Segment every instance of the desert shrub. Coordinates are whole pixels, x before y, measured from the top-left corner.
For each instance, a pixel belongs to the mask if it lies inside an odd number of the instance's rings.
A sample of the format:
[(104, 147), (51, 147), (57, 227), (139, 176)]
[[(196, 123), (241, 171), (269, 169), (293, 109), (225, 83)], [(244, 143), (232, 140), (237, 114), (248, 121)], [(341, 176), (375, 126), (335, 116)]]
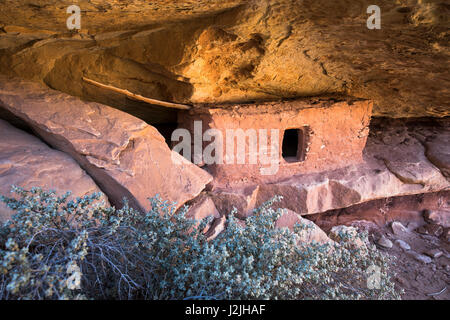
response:
[[(28, 191), (14, 186), (15, 198), (1, 198), (16, 214), (0, 228), (0, 299), (390, 299), (399, 297), (389, 276), (389, 258), (370, 246), (362, 250), (354, 247), (351, 240), (344, 237), (342, 242), (333, 246), (315, 244), (297, 245), (297, 236), (304, 226), (297, 225), (293, 231), (275, 228), (275, 223), (282, 211), (270, 207), (277, 197), (255, 210), (255, 215), (247, 219), (245, 228), (239, 225), (233, 213), (229, 215), (227, 229), (209, 243), (202, 232), (209, 220), (205, 219), (199, 224), (185, 217), (187, 207), (175, 212), (173, 206), (157, 197), (150, 199), (152, 210), (142, 213), (129, 207), (126, 202), (122, 209), (107, 207), (100, 200), (100, 193), (68, 201), (69, 193), (63, 196), (37, 188)], [(367, 289), (367, 270), (372, 264), (380, 268), (380, 289)]]

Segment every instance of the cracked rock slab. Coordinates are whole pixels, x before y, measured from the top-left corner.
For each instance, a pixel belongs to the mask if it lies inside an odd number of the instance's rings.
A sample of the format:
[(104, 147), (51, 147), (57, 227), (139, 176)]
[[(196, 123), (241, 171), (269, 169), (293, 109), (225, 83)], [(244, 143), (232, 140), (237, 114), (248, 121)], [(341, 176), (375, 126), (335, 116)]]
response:
[(0, 109), (5, 109), (28, 124), (40, 137), (56, 149), (66, 152), (84, 168), (106, 194), (113, 205), (121, 208), (123, 197), (127, 198), (131, 206), (143, 210), (149, 209), (150, 205), (148, 198), (159, 194), (162, 199), (176, 202), (177, 209), (187, 201), (196, 197), (212, 179), (209, 174), (170, 150), (161, 134), (153, 127), (141, 120), (118, 110), (101, 104), (85, 102), (79, 99), (42, 86), (33, 82), (0, 77)]
[[(97, 192), (101, 191), (94, 182), (78, 164), (69, 156), (59, 151), (50, 148), (44, 143), (35, 137), (14, 127), (0, 119), (0, 194), (10, 198), (11, 185), (13, 185), (24, 188), (28, 190), (34, 187), (41, 187), (45, 190), (54, 190), (59, 196), (71, 190), (73, 197), (80, 197)], [(2, 203), (0, 203), (0, 222), (4, 222), (10, 218), (14, 212), (8, 208)], [(103, 196), (106, 205), (109, 205), (108, 200)]]
[(297, 241), (302, 244), (313, 244), (311, 243), (335, 245), (334, 241), (329, 238), (326, 233), (311, 221), (301, 217), (300, 215), (295, 212), (291, 210), (285, 209), (280, 217), (276, 222), (275, 226), (278, 228), (287, 228), (292, 231), (297, 224), (304, 228), (299, 232)]
[(189, 203), (189, 208), (186, 214), (186, 218), (187, 217), (194, 220), (200, 221), (211, 216), (216, 219), (220, 218), (220, 215), (216, 208), (214, 203), (211, 199), (206, 193), (203, 193)]

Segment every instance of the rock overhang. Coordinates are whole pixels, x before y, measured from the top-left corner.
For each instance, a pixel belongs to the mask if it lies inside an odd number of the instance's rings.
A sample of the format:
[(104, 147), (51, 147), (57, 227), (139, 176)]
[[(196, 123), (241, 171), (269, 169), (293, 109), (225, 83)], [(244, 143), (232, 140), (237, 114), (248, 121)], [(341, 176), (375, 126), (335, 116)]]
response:
[[(6, 1), (0, 16), (0, 48), (0, 73), (41, 81), (55, 89), (90, 100), (120, 108), (151, 123), (171, 121), (175, 118), (161, 109), (154, 110), (82, 83), (81, 76), (87, 76), (152, 98), (182, 103), (246, 101), (341, 93), (374, 100), (374, 116), (395, 117), (448, 116), (448, 68), (444, 68), (448, 58), (448, 20), (445, 14), (448, 8), (441, 0), (397, 2), (383, 0), (378, 4), (382, 9), (382, 29), (370, 30), (366, 28), (368, 2), (364, 0), (348, 0), (336, 2), (326, 0), (304, 1), (301, 6), (296, 0), (258, 1), (178, 1), (168, 4), (164, 1), (121, 3), (115, 1), (105, 4), (80, 1), (79, 5), (83, 8), (83, 29), (78, 33), (69, 33), (64, 22), (67, 18), (66, 7), (58, 1), (33, 3), (26, 1)], [(43, 32), (46, 28), (54, 31)]]

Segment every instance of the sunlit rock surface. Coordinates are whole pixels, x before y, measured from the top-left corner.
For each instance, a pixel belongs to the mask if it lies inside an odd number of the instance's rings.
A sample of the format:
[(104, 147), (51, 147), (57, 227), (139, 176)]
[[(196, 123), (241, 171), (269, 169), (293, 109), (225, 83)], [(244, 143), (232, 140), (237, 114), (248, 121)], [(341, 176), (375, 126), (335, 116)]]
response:
[(0, 72), (43, 82), (54, 89), (126, 110), (150, 123), (163, 123), (175, 120), (173, 111), (153, 108), (110, 92), (104, 91), (82, 81), (82, 76), (120, 87), (156, 99), (188, 103), (213, 102), (235, 102), (340, 93), (374, 100), (374, 116), (405, 117), (431, 116), (440, 117), (450, 115), (449, 38), (449, 4), (440, 0), (381, 0), (377, 2), (381, 9), (381, 30), (369, 30), (366, 26), (367, 8), (373, 1), (359, 0), (187, 1), (77, 1), (82, 10), (82, 27), (79, 33), (69, 33), (66, 27), (66, 9), (73, 1), (3, 1), (0, 13)]
[[(37, 138), (12, 126), (3, 120), (0, 120), (0, 194), (7, 197), (16, 196), (10, 193), (12, 184), (13, 185), (29, 190), (34, 187), (40, 187), (47, 191), (52, 189), (60, 196), (64, 194), (68, 191), (72, 191), (72, 197), (80, 197), (101, 191), (90, 177), (70, 156), (62, 152), (52, 149)], [(8, 208), (4, 203), (0, 203), (0, 222), (7, 220), (14, 212)], [(108, 206), (108, 201), (106, 197), (102, 195), (102, 199)]]

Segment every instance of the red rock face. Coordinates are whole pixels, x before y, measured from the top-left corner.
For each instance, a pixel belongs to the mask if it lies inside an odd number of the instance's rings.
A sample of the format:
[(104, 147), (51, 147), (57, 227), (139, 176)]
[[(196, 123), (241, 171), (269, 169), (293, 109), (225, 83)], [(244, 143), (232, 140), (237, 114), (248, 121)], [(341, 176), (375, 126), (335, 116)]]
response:
[[(208, 170), (213, 173), (215, 185), (229, 185), (278, 181), (296, 174), (301, 174), (331, 170), (362, 162), (362, 152), (366, 143), (372, 107), (372, 102), (363, 100), (351, 101), (319, 100), (300, 100), (274, 103), (228, 106), (224, 108), (198, 108), (185, 113), (179, 113), (179, 127), (188, 129), (193, 138), (195, 134), (194, 121), (202, 121), (202, 133), (209, 129), (215, 129), (220, 131), (223, 138), (223, 164), (208, 164)], [(238, 138), (234, 142), (234, 149), (227, 148), (227, 141), (230, 129), (235, 130), (241, 129), (245, 132), (253, 129), (257, 138), (255, 147), (248, 135), (245, 139), (245, 164), (237, 164), (238, 157), (243, 155), (238, 146)], [(265, 174), (261, 169), (269, 169), (270, 165), (262, 162), (259, 151), (272, 144), (276, 146), (277, 170)], [(259, 133), (261, 129), (267, 132), (268, 141), (265, 147), (260, 139)], [(273, 142), (277, 137), (271, 133), (273, 129), (278, 130), (278, 145)], [(230, 153), (235, 158), (233, 163), (228, 162)], [(203, 144), (203, 150), (212, 142), (206, 141)], [(257, 163), (251, 161), (252, 156), (257, 159)], [(192, 138), (193, 146), (192, 150), (196, 149)]]
[[(6, 122), (0, 119), (0, 194), (10, 198), (16, 196), (10, 193), (12, 185), (18, 186), (28, 190), (34, 187), (40, 187), (46, 190), (54, 190), (59, 196), (69, 191), (73, 192), (71, 199), (84, 196), (92, 193), (101, 191), (94, 182), (68, 154), (52, 149), (35, 137), (12, 126)], [(4, 203), (0, 202), (0, 223), (8, 220), (15, 212), (7, 207)], [(109, 206), (108, 199), (103, 195), (101, 199)]]

